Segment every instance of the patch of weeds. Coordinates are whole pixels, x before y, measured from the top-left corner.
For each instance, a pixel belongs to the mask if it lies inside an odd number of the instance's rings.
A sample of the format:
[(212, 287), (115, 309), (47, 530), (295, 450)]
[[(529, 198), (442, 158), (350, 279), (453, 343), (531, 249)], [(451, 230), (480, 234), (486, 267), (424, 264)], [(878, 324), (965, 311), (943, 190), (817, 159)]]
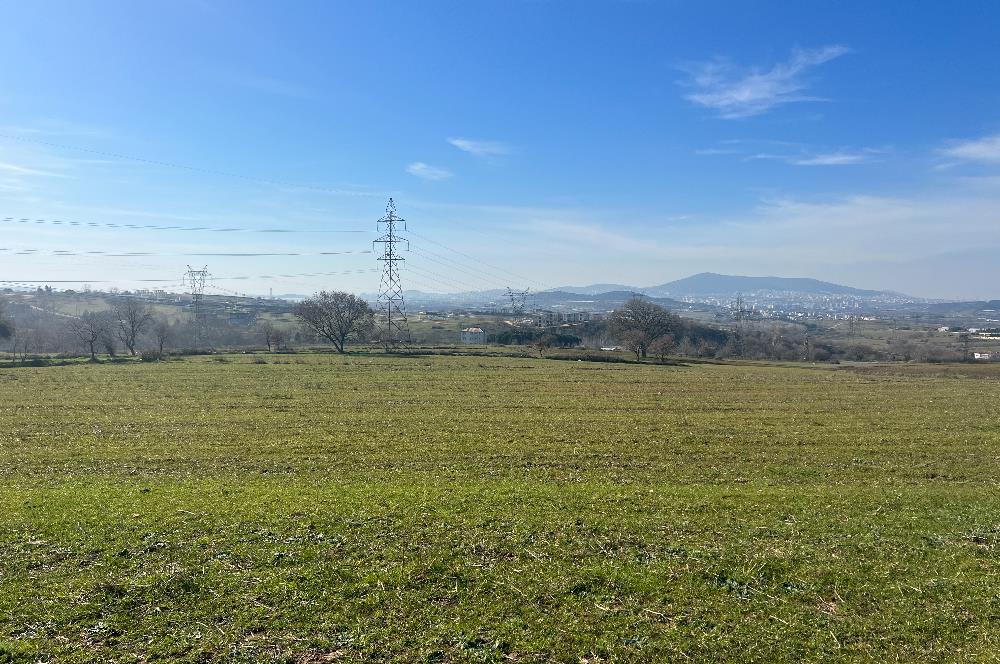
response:
[(0, 640), (0, 664), (33, 664), (39, 660), (39, 654), (37, 648), (29, 644), (21, 642)]

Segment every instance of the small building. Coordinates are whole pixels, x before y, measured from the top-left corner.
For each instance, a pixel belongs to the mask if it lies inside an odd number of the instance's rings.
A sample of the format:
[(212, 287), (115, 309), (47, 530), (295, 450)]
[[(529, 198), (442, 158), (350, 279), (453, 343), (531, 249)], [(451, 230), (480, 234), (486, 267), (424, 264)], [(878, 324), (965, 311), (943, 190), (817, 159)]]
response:
[(482, 328), (476, 327), (472, 327), (461, 330), (461, 343), (466, 344), (474, 344), (483, 345), (487, 343), (487, 333)]

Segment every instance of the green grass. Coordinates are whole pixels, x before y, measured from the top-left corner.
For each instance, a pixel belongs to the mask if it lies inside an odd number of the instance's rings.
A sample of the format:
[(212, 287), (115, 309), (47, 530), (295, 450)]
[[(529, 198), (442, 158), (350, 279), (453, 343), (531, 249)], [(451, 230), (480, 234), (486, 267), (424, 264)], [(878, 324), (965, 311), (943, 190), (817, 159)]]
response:
[(183, 362), (0, 369), (0, 661), (586, 661), (993, 660), (1000, 649), (1000, 443), (998, 374), (987, 369), (844, 369), (751, 365), (627, 365), (489, 357), (416, 357), (292, 355), (256, 365), (251, 357), (187, 358)]

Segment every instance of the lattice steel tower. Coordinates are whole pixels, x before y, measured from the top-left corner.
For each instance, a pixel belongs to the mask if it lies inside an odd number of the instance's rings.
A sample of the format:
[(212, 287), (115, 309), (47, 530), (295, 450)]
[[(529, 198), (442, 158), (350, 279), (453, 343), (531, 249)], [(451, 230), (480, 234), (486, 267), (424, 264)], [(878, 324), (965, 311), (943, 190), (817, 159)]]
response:
[(189, 265), (184, 277), (184, 284), (190, 287), (192, 298), (192, 309), (196, 325), (197, 335), (201, 335), (205, 320), (205, 312), (203, 306), (203, 298), (205, 286), (209, 276), (209, 273), (206, 266), (199, 270), (195, 269)]
[(522, 290), (515, 290), (507, 286), (506, 291), (507, 295), (510, 301), (510, 307), (512, 315), (515, 317), (523, 315), (528, 297), (530, 293), (530, 289)]
[(400, 224), (406, 230), (405, 220), (397, 216), (394, 201), (390, 198), (386, 208), (386, 215), (377, 221), (378, 229), (383, 234), (373, 242), (383, 244), (383, 251), (378, 260), (383, 262), (383, 270), (378, 299), (378, 310), (384, 317), (381, 340), (387, 350), (410, 342), (410, 338), (405, 308), (403, 289), (400, 277), (399, 264), (405, 260), (400, 254), (400, 245), (404, 245), (409, 249), (409, 241), (398, 234)]

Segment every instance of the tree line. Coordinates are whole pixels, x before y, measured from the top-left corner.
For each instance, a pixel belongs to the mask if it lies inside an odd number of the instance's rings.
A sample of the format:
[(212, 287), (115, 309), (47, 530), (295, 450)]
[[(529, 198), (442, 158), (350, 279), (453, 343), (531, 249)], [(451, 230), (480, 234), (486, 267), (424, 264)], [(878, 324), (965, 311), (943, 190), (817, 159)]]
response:
[[(43, 300), (13, 301), (10, 305), (0, 298), (0, 340), (16, 361), (24, 362), (41, 354), (73, 355), (82, 351), (95, 362), (100, 354), (112, 358), (122, 355), (159, 360), (169, 349), (189, 353), (215, 347), (238, 348), (266, 346), (269, 352), (287, 349), (292, 342), (301, 345), (330, 342), (337, 352), (345, 353), (349, 344), (379, 341), (373, 311), (365, 301), (350, 293), (324, 291), (297, 304), (292, 310), (298, 325), (283, 324), (267, 319), (261, 319), (251, 326), (241, 327), (227, 324), (217, 317), (166, 316), (139, 298), (126, 295), (103, 295), (106, 306), (72, 315), (32, 303), (44, 304)], [(51, 296), (53, 292), (41, 290), (31, 295)]]
[[(293, 306), (294, 324), (264, 318), (249, 326), (235, 326), (216, 316), (197, 321), (191, 316), (164, 315), (142, 300), (128, 295), (105, 295), (106, 307), (72, 316), (44, 306), (49, 292), (39, 291), (38, 307), (25, 300), (5, 304), (0, 295), (0, 340), (17, 362), (43, 354), (78, 354), (81, 350), (94, 361), (101, 355), (159, 359), (167, 352), (203, 352), (211, 348), (266, 348), (269, 352), (286, 350), (291, 347), (329, 343), (337, 353), (346, 353), (352, 344), (383, 344), (375, 314), (367, 302), (351, 293), (324, 290)], [(598, 348), (616, 345), (634, 354), (637, 361), (653, 358), (662, 361), (673, 355), (693, 357), (823, 361), (854, 360), (890, 360), (959, 361), (963, 355), (909, 338), (893, 340), (881, 347), (855, 341), (818, 340), (816, 331), (798, 324), (775, 322), (745, 324), (734, 329), (723, 329), (682, 317), (647, 299), (636, 296), (603, 319), (564, 327), (544, 328), (508, 325), (499, 320), (490, 331), (491, 343), (533, 346), (542, 354), (548, 349)]]

